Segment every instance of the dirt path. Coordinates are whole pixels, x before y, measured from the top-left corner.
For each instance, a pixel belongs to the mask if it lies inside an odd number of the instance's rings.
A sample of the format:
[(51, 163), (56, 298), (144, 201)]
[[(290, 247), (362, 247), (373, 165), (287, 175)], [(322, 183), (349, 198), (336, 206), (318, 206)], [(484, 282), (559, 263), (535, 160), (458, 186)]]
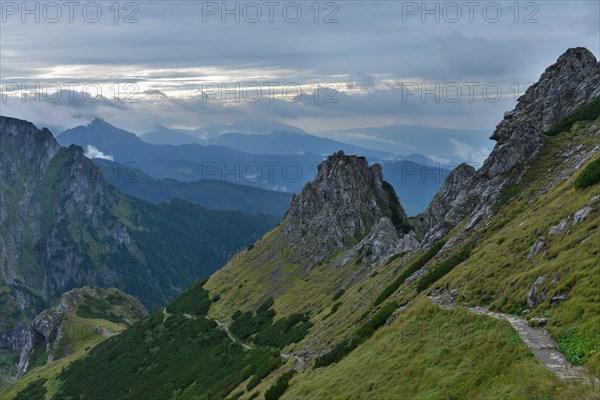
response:
[(303, 358), (293, 353), (287, 354), (283, 353), (279, 354), (285, 359), (293, 358), (295, 359), (297, 363), (295, 369), (298, 372), (305, 368), (305, 362)]
[(225, 331), (225, 332), (233, 343), (240, 344), (244, 349), (248, 350), (252, 349), (252, 347), (234, 337), (230, 330), (229, 330), (227, 322), (221, 322), (215, 319), (209, 318), (211, 317), (206, 316), (207, 319), (210, 319), (214, 321), (218, 326), (221, 330)]
[[(217, 324), (219, 328), (225, 332), (233, 343), (240, 344), (244, 349), (248, 350), (253, 349), (253, 347), (237, 339), (230, 331), (227, 322), (222, 322), (215, 319), (209, 317), (205, 315), (206, 319), (213, 320)], [(305, 363), (303, 358), (293, 353), (288, 354), (284, 353), (280, 353), (280, 356), (285, 359), (293, 358), (298, 362), (295, 368), (297, 372), (304, 369)]]
[[(485, 315), (497, 319), (507, 320), (515, 330), (519, 336), (532, 352), (540, 363), (544, 365), (557, 376), (560, 380), (574, 380), (586, 382), (592, 382), (597, 385), (600, 384), (600, 380), (595, 377), (591, 377), (583, 367), (572, 365), (558, 349), (557, 343), (551, 336), (547, 330), (543, 328), (535, 328), (530, 326), (527, 320), (522, 318), (507, 314), (493, 312), (481, 307), (472, 307), (467, 309), (474, 314)], [(444, 303), (439, 298), (433, 297), (428, 297), (432, 302), (444, 308), (452, 309), (456, 305)]]

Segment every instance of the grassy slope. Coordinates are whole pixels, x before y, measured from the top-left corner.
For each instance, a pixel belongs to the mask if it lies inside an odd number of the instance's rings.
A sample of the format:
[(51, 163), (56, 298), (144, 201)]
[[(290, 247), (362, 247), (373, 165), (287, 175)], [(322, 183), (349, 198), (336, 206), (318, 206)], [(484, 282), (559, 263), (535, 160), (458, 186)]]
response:
[[(458, 289), (459, 297), (472, 304), (482, 304), (501, 311), (519, 314), (526, 308), (527, 293), (539, 275), (547, 278), (542, 287), (547, 293), (546, 299), (528, 313), (528, 317), (548, 317), (550, 330), (569, 356), (582, 351), (586, 353), (585, 362), (595, 374), (600, 375), (600, 265), (599, 261), (600, 237), (597, 233), (600, 222), (600, 201), (591, 201), (593, 196), (600, 194), (600, 187), (596, 185), (583, 190), (574, 189), (573, 184), (577, 174), (555, 186), (542, 196), (535, 196), (541, 186), (556, 178), (553, 168), (566, 140), (578, 140), (587, 148), (597, 144), (598, 140), (579, 136), (588, 130), (588, 124), (578, 124), (568, 133), (546, 139), (546, 145), (540, 158), (533, 166), (525, 181), (532, 181), (530, 185), (524, 184), (521, 190), (493, 219), (491, 224), (477, 234), (483, 235), (483, 239), (470, 258), (446, 278), (439, 281), (438, 286), (448, 285)], [(593, 209), (583, 223), (576, 225), (572, 224), (572, 215), (588, 204)], [(547, 235), (549, 228), (570, 216), (570, 222), (563, 232), (556, 235)], [(528, 259), (530, 248), (541, 237), (547, 248)], [(550, 304), (551, 297), (566, 294), (567, 300), (556, 307)]]
[(118, 336), (102, 342), (63, 371), (54, 370), (55, 376), (46, 385), (53, 388), (52, 399), (61, 400), (68, 398), (105, 399), (109, 392), (111, 399), (191, 399), (222, 398), (243, 382), (247, 382), (252, 375), (260, 374), (264, 366), (280, 363), (279, 353), (275, 348), (255, 346), (249, 350), (231, 340), (223, 330), (218, 328), (216, 322), (204, 317), (211, 302), (200, 281), (165, 309), (160, 309), (153, 314), (137, 323)]
[[(548, 290), (547, 300), (532, 310), (529, 316), (546, 316), (550, 318), (550, 329), (566, 353), (585, 351), (589, 356), (585, 364), (594, 372), (598, 371), (599, 303), (599, 271), (597, 250), (600, 246), (600, 235), (592, 236), (599, 224), (598, 202), (583, 224), (568, 227), (563, 233), (553, 238), (546, 237), (547, 251), (527, 261), (529, 250), (537, 238), (562, 219), (585, 206), (593, 195), (600, 193), (598, 185), (579, 192), (572, 187), (575, 176), (559, 183), (539, 197), (533, 196), (556, 177), (564, 165), (559, 161), (566, 142), (580, 144), (579, 153), (592, 149), (597, 143), (597, 138), (587, 137), (589, 123), (577, 123), (571, 131), (552, 138), (547, 137), (540, 158), (533, 164), (520, 185), (510, 189), (499, 210), (489, 224), (460, 236), (455, 247), (443, 250), (424, 267), (430, 271), (466, 243), (474, 240), (477, 244), (468, 259), (427, 290), (448, 286), (459, 289), (460, 301), (514, 313), (523, 310), (528, 290), (539, 275), (548, 276), (547, 286), (557, 274), (561, 280)], [(284, 314), (305, 307), (312, 309), (314, 328), (303, 342), (294, 346), (294, 350), (315, 346), (315, 351), (330, 348), (358, 327), (361, 320), (379, 308), (372, 305), (375, 299), (417, 256), (401, 256), (386, 265), (382, 265), (348, 288), (339, 300), (333, 300), (333, 296), (352, 272), (352, 265), (345, 266), (331, 274), (324, 274), (323, 269), (333, 270), (329, 263), (294, 278), (287, 277), (288, 289), (275, 296), (275, 307)], [(248, 252), (213, 276), (206, 286), (213, 294), (220, 293), (223, 300), (211, 308), (211, 315), (228, 317), (231, 310), (254, 308), (267, 293), (272, 293), (268, 277), (275, 273), (277, 261), (284, 260), (284, 255), (272, 262), (260, 256), (261, 249)], [(374, 376), (394, 373), (395, 378), (378, 388), (377, 398), (394, 398), (394, 393), (411, 385), (402, 376), (403, 370), (395, 371), (401, 364), (384, 363), (385, 353), (377, 349), (380, 334), (362, 345), (339, 364), (328, 367), (329, 375), (318, 372), (301, 373), (292, 379), (289, 394), (302, 394), (296, 384), (313, 394), (312, 390), (342, 376), (355, 376), (344, 383), (350, 394), (363, 387), (360, 370)], [(471, 373), (473, 378), (483, 382), (496, 392), (488, 398), (502, 398), (501, 393), (509, 393), (517, 387), (533, 390), (537, 387), (541, 398), (557, 397), (560, 391), (586, 390), (558, 385), (545, 369), (537, 364), (526, 348), (497, 340), (492, 336), (491, 341), (505, 356), (501, 365), (511, 365), (529, 356), (521, 374), (505, 374), (501, 380), (490, 379), (489, 372), (476, 367)], [(483, 349), (479, 346), (470, 347), (459, 341), (444, 347), (458, 360), (454, 347), (466, 346), (461, 356), (466, 360), (478, 360)], [(389, 299), (401, 303), (416, 298), (415, 282), (406, 281)], [(409, 398), (433, 398), (439, 378), (421, 380), (422, 395)], [(555, 294), (567, 294), (569, 299), (559, 306), (550, 306), (549, 300)], [(431, 364), (428, 374), (449, 373), (449, 366)], [(259, 243), (274, 245), (278, 239), (278, 232), (273, 232)], [(460, 320), (467, 324), (476, 324), (482, 317), (462, 315)], [(276, 372), (259, 387), (263, 393), (281, 372)], [(511, 330), (505, 323), (488, 321), (505, 329)], [(335, 314), (327, 316), (338, 301), (340, 305)], [(462, 229), (464, 223), (447, 236), (451, 237)], [(438, 345), (428, 349), (434, 353), (441, 350)], [(457, 392), (469, 394), (465, 387)], [(322, 380), (313, 386), (311, 379)], [(324, 395), (316, 390), (314, 398)], [(392, 334), (394, 327), (383, 330)], [(515, 378), (522, 375), (527, 381)], [(295, 271), (304, 271), (299, 265)]]
[[(60, 372), (74, 361), (82, 357), (93, 347), (107, 339), (107, 337), (96, 335), (96, 327), (100, 327), (111, 333), (119, 333), (126, 329), (128, 323), (132, 323), (138, 319), (136, 312), (127, 301), (104, 301), (105, 311), (121, 318), (126, 322), (114, 322), (101, 318), (88, 318), (77, 315), (79, 308), (65, 314), (62, 321), (64, 337), (60, 346), (63, 350), (68, 347), (70, 355), (56, 360), (50, 363), (41, 365), (31, 369), (19, 380), (9, 387), (0, 396), (4, 400), (9, 400), (15, 397), (18, 392), (24, 389), (32, 382), (41, 377), (48, 379), (46, 385), (48, 399), (57, 392), (59, 382), (55, 379)], [(84, 301), (81, 305), (90, 305), (90, 301)], [(44, 358), (48, 355), (43, 351)], [(93, 310), (98, 310), (94, 306)]]
[(560, 385), (549, 371), (538, 364), (507, 322), (470, 314), (464, 310), (442, 310), (425, 299), (419, 299), (390, 325), (379, 330), (374, 337), (337, 364), (299, 374), (293, 379), (284, 399), (432, 399), (523, 399), (535, 394), (560, 392)]

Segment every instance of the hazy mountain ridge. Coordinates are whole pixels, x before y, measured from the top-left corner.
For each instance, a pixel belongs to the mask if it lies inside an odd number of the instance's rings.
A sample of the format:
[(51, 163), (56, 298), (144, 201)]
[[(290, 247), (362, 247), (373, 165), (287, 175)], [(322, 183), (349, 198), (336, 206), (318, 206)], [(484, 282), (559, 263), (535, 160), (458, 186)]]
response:
[(197, 144), (165, 145), (156, 145), (144, 142), (134, 134), (117, 128), (100, 119), (96, 119), (88, 125), (77, 127), (61, 133), (57, 138), (58, 142), (64, 145), (76, 144), (85, 148), (90, 145), (111, 157), (115, 161), (123, 164), (134, 163), (143, 171), (158, 179), (169, 178), (185, 181), (194, 181), (210, 179), (216, 179), (228, 182), (254, 186), (269, 190), (275, 190), (293, 192), (302, 187), (305, 181), (311, 179), (317, 164), (321, 161), (322, 156), (313, 154), (295, 155), (255, 155), (242, 152), (222, 146), (212, 145), (205, 146)]
[[(58, 141), (65, 145), (76, 144), (84, 147), (93, 146), (94, 151), (102, 153), (101, 157), (132, 167), (157, 179), (173, 179), (185, 182), (215, 180), (290, 193), (299, 193), (305, 184), (315, 177), (317, 165), (323, 160), (321, 151), (330, 154), (343, 149), (346, 153), (367, 156), (370, 162), (380, 162), (389, 182), (403, 198), (407, 212), (412, 216), (423, 210), (442, 184), (446, 175), (456, 164), (437, 164), (423, 156), (415, 155), (407, 156), (407, 160), (393, 160), (396, 156), (390, 153), (380, 152), (295, 132), (281, 132), (270, 135), (228, 134), (211, 139), (222, 144), (218, 145), (205, 144), (157, 145), (144, 142), (134, 134), (117, 128), (97, 118), (91, 124), (67, 130), (58, 136)], [(119, 182), (114, 182), (128, 194), (137, 195), (131, 186), (126, 187)], [(147, 188), (153, 191), (160, 190), (161, 184)], [(153, 198), (140, 196), (153, 202)], [(313, 150), (318, 153), (301, 151)], [(382, 158), (390, 159), (383, 163)]]
[(207, 180), (186, 182), (169, 179), (156, 179), (149, 176), (139, 169), (131, 165), (125, 165), (102, 159), (93, 159), (94, 163), (101, 169), (104, 179), (123, 193), (154, 203), (165, 202), (175, 198), (179, 198), (210, 209), (223, 210), (233, 210), (253, 214), (262, 214), (280, 217), (284, 214), (290, 203), (291, 195), (286, 193), (271, 191), (245, 185), (238, 185), (218, 180)]

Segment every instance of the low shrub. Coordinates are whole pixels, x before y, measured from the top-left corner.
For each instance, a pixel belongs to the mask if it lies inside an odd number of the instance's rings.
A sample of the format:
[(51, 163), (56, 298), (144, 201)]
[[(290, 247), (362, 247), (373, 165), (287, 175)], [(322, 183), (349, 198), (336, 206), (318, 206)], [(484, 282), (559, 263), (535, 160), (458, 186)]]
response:
[(555, 136), (563, 132), (570, 130), (575, 123), (581, 121), (587, 121), (594, 120), (600, 116), (600, 95), (576, 111), (564, 118), (547, 131), (544, 133), (549, 136)]
[(470, 249), (464, 249), (459, 252), (453, 255), (449, 258), (440, 263), (437, 267), (430, 271), (421, 278), (417, 284), (417, 291), (421, 291), (427, 288), (433, 283), (451, 271), (455, 267), (469, 258), (470, 254)]
[(579, 174), (576, 179), (574, 185), (576, 189), (583, 189), (596, 184), (600, 182), (600, 157), (599, 157), (586, 166)]
[(445, 244), (445, 241), (438, 241), (415, 261), (396, 278), (393, 283), (386, 287), (382, 293), (377, 298), (373, 304), (377, 306), (385, 301), (390, 296), (413, 274), (421, 268), (437, 254)]
[(398, 304), (395, 301), (387, 304), (380, 310), (368, 321), (359, 327), (355, 333), (349, 338), (339, 343), (328, 353), (317, 358), (315, 364), (315, 368), (323, 367), (338, 362), (369, 338), (371, 337), (376, 330), (384, 324), (394, 311), (398, 308)]
[(289, 382), (293, 376), (296, 371), (292, 370), (285, 373), (280, 376), (277, 380), (265, 393), (265, 400), (278, 400), (285, 392), (289, 386)]
[(345, 292), (345, 289), (339, 289), (335, 294), (333, 297), (333, 301), (335, 301), (339, 299)]

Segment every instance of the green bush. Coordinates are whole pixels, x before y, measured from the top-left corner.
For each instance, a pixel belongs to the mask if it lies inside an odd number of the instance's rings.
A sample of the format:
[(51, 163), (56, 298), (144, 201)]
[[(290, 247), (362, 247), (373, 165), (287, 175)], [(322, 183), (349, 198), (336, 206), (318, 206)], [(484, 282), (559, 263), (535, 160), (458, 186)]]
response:
[(245, 388), (249, 391), (256, 387), (259, 383), (273, 371), (280, 367), (282, 365), (282, 361), (281, 357), (270, 359), (269, 363), (263, 365), (255, 371), (254, 375)]
[(345, 289), (339, 289), (335, 294), (333, 297), (333, 301), (335, 301), (339, 299), (345, 292)]
[(29, 384), (26, 388), (19, 392), (17, 394), (14, 400), (44, 400), (47, 390), (44, 386), (47, 380), (46, 378), (39, 378)]
[(427, 273), (421, 278), (417, 284), (417, 291), (421, 291), (425, 289), (430, 285), (451, 271), (455, 267), (469, 258), (470, 254), (470, 249), (464, 249), (459, 252), (453, 255), (449, 258), (444, 261), (435, 268)]
[(245, 349), (238, 343), (233, 342), (223, 330), (212, 320), (205, 318), (187, 318), (184, 313), (199, 315), (211, 304), (207, 291), (199, 283), (168, 307), (172, 314), (166, 319), (161, 310), (137, 322), (117, 336), (108, 339), (90, 349), (86, 356), (73, 362), (59, 374), (61, 385), (52, 400), (79, 399), (98, 400), (105, 399), (110, 392), (110, 400), (141, 399), (172, 399), (185, 390), (186, 398), (222, 399), (235, 391), (237, 387), (251, 377), (258, 382), (282, 364), (280, 352), (272, 348), (259, 346), (251, 349)]
[(387, 304), (380, 310), (367, 322), (359, 327), (355, 333), (349, 338), (339, 343), (328, 353), (317, 358), (315, 364), (315, 368), (323, 367), (338, 362), (369, 338), (371, 337), (376, 330), (384, 324), (394, 311), (398, 308), (398, 304), (396, 302), (392, 302)]
[(309, 320), (310, 316), (307, 312), (306, 314), (293, 314), (288, 317), (281, 318), (273, 323), (264, 324), (253, 339), (254, 343), (258, 345), (269, 346), (281, 349), (289, 344), (298, 342), (304, 338), (313, 325)]
[(600, 345), (600, 339), (590, 331), (587, 332), (571, 328), (557, 337), (558, 349), (563, 353), (570, 363), (577, 365), (585, 364), (591, 355), (593, 355), (596, 350)]
[(376, 298), (374, 305), (377, 306), (382, 303), (398, 289), (404, 282), (407, 279), (413, 274), (420, 269), (438, 253), (445, 244), (445, 241), (438, 241), (429, 249), (424, 253), (395, 279), (393, 283), (386, 287), (382, 293)]
[(325, 319), (336, 313), (339, 308), (341, 304), (340, 302), (336, 302), (332, 307), (330, 311), (324, 318)]
[(297, 342), (304, 338), (313, 324), (309, 321), (310, 317), (309, 313), (301, 314), (293, 314), (287, 317), (282, 318), (274, 322), (275, 311), (270, 308), (275, 303), (271, 297), (257, 309), (256, 313), (248, 312), (243, 313), (236, 311), (232, 317), (233, 321), (230, 328), (231, 332), (238, 338), (242, 340), (251, 340), (257, 345), (273, 347), (280, 349), (289, 344)]
[(255, 313), (248, 311), (240, 314), (236, 311), (233, 316), (235, 317), (230, 328), (231, 332), (238, 338), (242, 340), (247, 340), (251, 336), (259, 332), (263, 326), (271, 323), (275, 315), (275, 311), (269, 308), (274, 304), (272, 297), (270, 298), (259, 307)]
[(382, 181), (382, 187), (386, 193), (388, 198), (387, 199), (390, 210), (390, 219), (395, 227), (397, 232), (401, 235), (409, 233), (413, 228), (404, 219), (404, 209), (403, 209), (392, 185), (385, 181)]
[(544, 133), (549, 136), (555, 136), (563, 132), (570, 130), (575, 123), (579, 121), (585, 121), (594, 120), (600, 116), (600, 97), (597, 97), (576, 111), (564, 118), (547, 131)]
[(574, 184), (575, 188), (579, 189), (583, 189), (590, 186), (600, 183), (600, 157), (599, 157), (586, 166), (579, 174), (576, 179)]
[(206, 315), (211, 304), (211, 301), (208, 297), (206, 292), (202, 287), (206, 280), (202, 280), (194, 285), (180, 296), (177, 299), (167, 306), (167, 312), (174, 314), (183, 314), (185, 313), (200, 316)]
[(265, 393), (265, 400), (278, 400), (285, 392), (289, 386), (289, 382), (293, 376), (295, 372), (294, 370), (287, 372), (280, 376), (277, 380)]

